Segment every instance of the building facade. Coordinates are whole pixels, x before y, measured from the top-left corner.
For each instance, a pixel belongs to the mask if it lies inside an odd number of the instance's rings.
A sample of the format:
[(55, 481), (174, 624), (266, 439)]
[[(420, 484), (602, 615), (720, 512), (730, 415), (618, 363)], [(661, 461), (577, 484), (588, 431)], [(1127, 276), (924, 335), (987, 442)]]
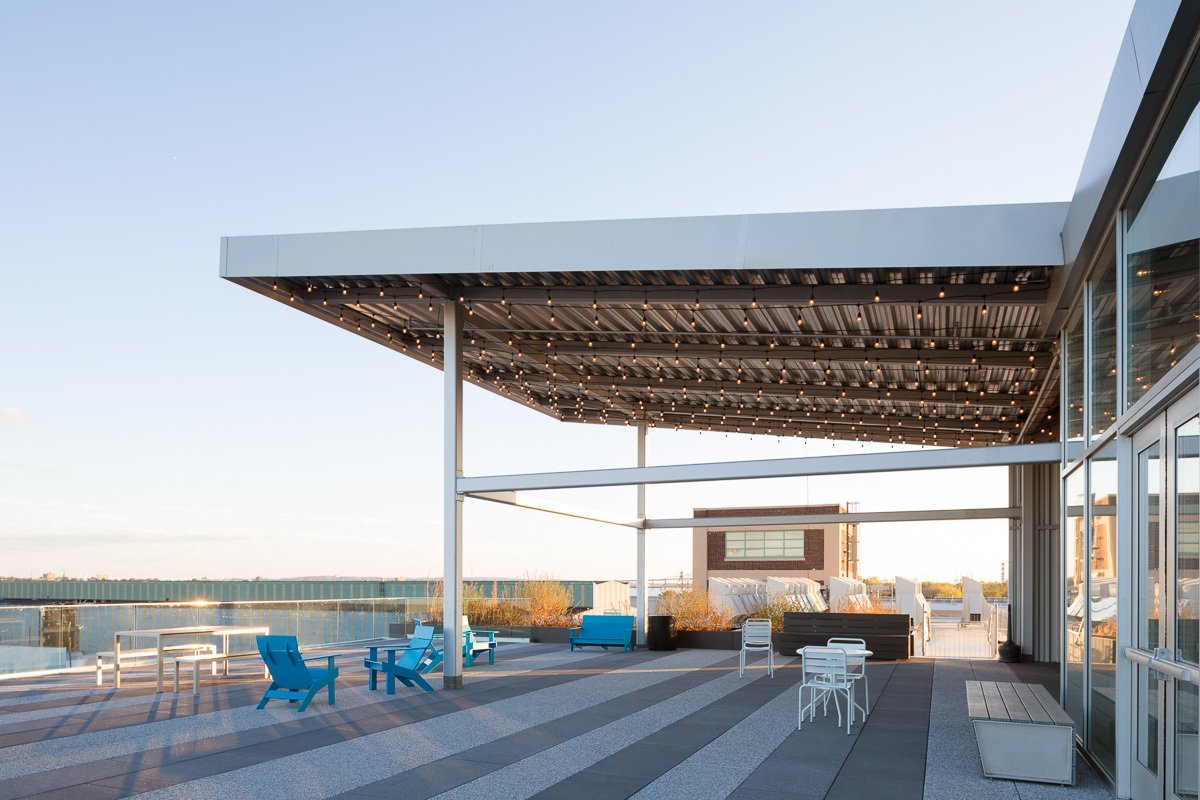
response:
[[(693, 586), (707, 588), (709, 578), (745, 578), (764, 581), (769, 577), (805, 577), (828, 586), (830, 577), (858, 577), (858, 524), (830, 522), (739, 527), (735, 524), (693, 528)], [(786, 517), (804, 515), (834, 515), (846, 513), (846, 507), (839, 505), (807, 505), (736, 508), (696, 508), (693, 513), (696, 518), (763, 517)]]
[(1135, 6), (1063, 233), (1068, 289), (1061, 303), (1061, 482), (1062, 704), (1077, 722), (1081, 746), (1122, 795), (1140, 798), (1197, 798), (1200, 743), (1198, 720), (1200, 540), (1197, 513), (1200, 490), (1200, 403), (1197, 387), (1200, 286), (1200, 73), (1196, 63), (1199, 22), (1194, 4), (1140, 2)]

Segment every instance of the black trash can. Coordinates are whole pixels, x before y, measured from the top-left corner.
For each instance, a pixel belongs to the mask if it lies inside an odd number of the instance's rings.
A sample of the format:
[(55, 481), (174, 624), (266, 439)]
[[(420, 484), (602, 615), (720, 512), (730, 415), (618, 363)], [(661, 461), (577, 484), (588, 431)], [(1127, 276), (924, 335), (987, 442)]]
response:
[(646, 645), (649, 650), (660, 651), (671, 651), (677, 649), (677, 636), (674, 615), (649, 615), (648, 620), (648, 625), (646, 637)]

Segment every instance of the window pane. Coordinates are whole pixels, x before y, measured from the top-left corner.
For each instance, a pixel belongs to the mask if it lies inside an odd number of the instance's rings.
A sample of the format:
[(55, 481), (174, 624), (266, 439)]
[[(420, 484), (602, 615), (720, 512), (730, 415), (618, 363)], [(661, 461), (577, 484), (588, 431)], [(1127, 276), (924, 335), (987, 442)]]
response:
[(1175, 434), (1176, 576), (1177, 580), (1175, 601), (1177, 613), (1176, 659), (1200, 667), (1200, 516), (1200, 418), (1194, 417), (1176, 429)]
[(1105, 247), (1095, 275), (1091, 282), (1092, 307), (1091, 346), (1090, 364), (1091, 368), (1091, 439), (1096, 439), (1115, 422), (1117, 407), (1117, 368), (1116, 361), (1117, 339), (1116, 295), (1117, 277), (1115, 247), (1111, 240)]
[[(1160, 627), (1160, 613), (1161, 565), (1159, 547), (1161, 503), (1161, 464), (1160, 446), (1157, 441), (1139, 453), (1137, 458), (1136, 535), (1138, 554), (1138, 571), (1137, 628), (1134, 639), (1134, 645), (1147, 651), (1159, 647)], [(1150, 675), (1148, 665), (1137, 665), (1137, 754), (1139, 762), (1155, 775), (1158, 767), (1159, 722), (1158, 707), (1159, 682)]]
[(1127, 333), (1126, 342), (1127, 367), (1126, 371), (1127, 403), (1135, 402), (1195, 345), (1198, 330), (1197, 313), (1200, 308), (1200, 254), (1197, 247), (1200, 234), (1200, 121), (1195, 110), (1141, 205), (1127, 214), (1124, 248), (1127, 255), (1126, 280)]
[[(1176, 660), (1193, 665), (1200, 665), (1200, 521), (1197, 516), (1200, 511), (1200, 418), (1194, 417), (1175, 430), (1176, 588)], [(1200, 726), (1200, 689), (1194, 684), (1177, 681), (1175, 709), (1175, 784), (1177, 793), (1182, 797), (1196, 797), (1196, 765), (1197, 731)]]
[(1089, 749), (1110, 776), (1115, 776), (1117, 589), (1117, 477), (1116, 444), (1109, 444), (1089, 461), (1091, 476), (1091, 513), (1090, 656), (1090, 730)]
[(768, 531), (731, 531), (725, 533), (725, 559), (763, 559), (804, 558), (804, 532), (795, 530), (785, 531), (780, 530)]
[(1086, 613), (1084, 589), (1086, 584), (1086, 577), (1084, 515), (1084, 492), (1083, 469), (1078, 469), (1066, 479), (1064, 492), (1067, 504), (1067, 510), (1065, 538), (1066, 548), (1064, 563), (1066, 584), (1065, 590), (1066, 628), (1065, 646), (1066, 670), (1066, 695), (1064, 707), (1082, 730), (1083, 720), (1084, 649), (1084, 628)]
[(1082, 316), (1070, 324), (1066, 332), (1065, 341), (1066, 352), (1065, 373), (1067, 407), (1065, 418), (1068, 462), (1082, 450), (1084, 418), (1084, 380), (1083, 376), (1084, 358), (1083, 346), (1084, 338), (1083, 332), (1084, 328)]

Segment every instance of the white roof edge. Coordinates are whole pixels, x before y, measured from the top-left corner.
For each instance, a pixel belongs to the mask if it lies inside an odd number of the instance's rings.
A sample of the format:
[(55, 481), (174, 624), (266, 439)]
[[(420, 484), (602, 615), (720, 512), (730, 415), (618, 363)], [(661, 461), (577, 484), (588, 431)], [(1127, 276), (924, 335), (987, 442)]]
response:
[(566, 271), (956, 267), (1005, 267), (1063, 265), (1061, 234), (1069, 202), (1016, 204), (533, 223), (233, 237), (222, 238), (221, 276), (232, 278)]

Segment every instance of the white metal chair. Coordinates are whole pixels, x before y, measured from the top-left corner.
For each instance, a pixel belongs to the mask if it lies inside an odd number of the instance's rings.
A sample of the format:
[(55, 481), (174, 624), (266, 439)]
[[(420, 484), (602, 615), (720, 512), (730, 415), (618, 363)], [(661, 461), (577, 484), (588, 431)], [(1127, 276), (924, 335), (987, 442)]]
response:
[[(832, 696), (838, 716), (838, 725), (841, 726), (841, 714), (837, 698), (838, 693), (845, 693), (847, 704), (846, 731), (850, 734), (855, 712), (854, 695), (855, 680), (848, 674), (846, 651), (840, 648), (808, 646), (802, 649), (802, 680), (799, 692), (798, 730), (802, 730), (802, 723), (807, 710), (811, 722), (814, 718), (816, 702), (823, 702), (826, 716), (828, 701)], [(804, 701), (804, 692), (806, 688), (810, 690), (810, 700), (806, 707)]]
[[(864, 703), (863, 707), (864, 715), (869, 714), (870, 709), (869, 698), (869, 685), (866, 670), (866, 657), (847, 654), (847, 660), (848, 676), (855, 681), (862, 681), (864, 688)], [(866, 650), (866, 641), (860, 638), (834, 637), (827, 640), (827, 647), (837, 647), (844, 650), (855, 649)]]
[(761, 652), (765, 650), (767, 654), (769, 676), (773, 678), (773, 652), (771, 636), (771, 619), (753, 618), (745, 621), (742, 628), (742, 645), (739, 655), (739, 678), (744, 675), (747, 652)]

